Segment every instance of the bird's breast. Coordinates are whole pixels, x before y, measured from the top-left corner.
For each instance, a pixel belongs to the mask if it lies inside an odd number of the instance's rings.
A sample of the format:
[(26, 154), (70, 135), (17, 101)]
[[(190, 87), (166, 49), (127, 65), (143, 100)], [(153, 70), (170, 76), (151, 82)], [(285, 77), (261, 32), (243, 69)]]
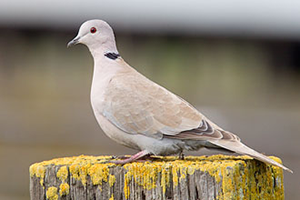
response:
[(104, 103), (105, 95), (107, 92), (109, 83), (115, 74), (116, 73), (113, 73), (109, 70), (104, 70), (106, 69), (100, 70), (96, 68), (95, 68), (94, 72), (93, 79), (91, 87), (91, 92), (90, 99), (91, 97), (91, 102), (93, 109), (95, 108), (100, 109), (100, 108)]

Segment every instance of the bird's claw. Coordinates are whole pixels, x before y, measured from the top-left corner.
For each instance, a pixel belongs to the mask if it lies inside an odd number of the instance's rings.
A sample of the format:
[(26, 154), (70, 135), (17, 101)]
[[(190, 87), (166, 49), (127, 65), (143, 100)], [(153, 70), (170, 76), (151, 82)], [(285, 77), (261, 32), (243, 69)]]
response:
[(185, 157), (184, 153), (180, 152), (182, 153), (178, 153), (180, 154), (178, 156), (179, 160), (184, 160), (185, 158)]

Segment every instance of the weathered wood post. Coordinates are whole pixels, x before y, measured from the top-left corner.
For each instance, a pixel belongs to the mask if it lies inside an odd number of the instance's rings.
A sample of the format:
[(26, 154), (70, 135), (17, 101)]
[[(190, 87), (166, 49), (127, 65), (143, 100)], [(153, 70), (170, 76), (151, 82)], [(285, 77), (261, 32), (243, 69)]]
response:
[[(263, 164), (246, 156), (234, 156), (214, 155), (216, 156), (187, 157), (183, 160), (177, 160), (176, 157), (157, 157), (153, 161), (129, 163), (123, 166), (109, 163), (103, 163), (112, 157), (106, 156), (80, 156), (76, 157), (60, 158), (31, 165), (30, 170), (30, 194), (32, 200), (49, 199), (49, 200), (66, 199), (87, 200), (85, 199), (114, 200), (184, 200), (243, 199), (284, 199), (283, 172), (280, 168)], [(279, 158), (273, 157), (271, 158), (280, 162)]]

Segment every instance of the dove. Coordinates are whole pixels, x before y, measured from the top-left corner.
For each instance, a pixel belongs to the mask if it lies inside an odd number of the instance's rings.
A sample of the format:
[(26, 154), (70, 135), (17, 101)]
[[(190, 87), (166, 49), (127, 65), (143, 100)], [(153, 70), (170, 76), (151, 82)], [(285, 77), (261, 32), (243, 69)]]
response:
[(185, 150), (190, 151), (195, 151), (203, 148), (223, 150), (250, 156), (258, 160), (281, 168), (290, 172), (293, 172), (283, 165), (258, 152), (243, 144), (238, 136), (228, 131), (224, 130), (210, 120), (182, 98), (153, 82), (141, 74), (124, 61), (117, 50), (115, 38), (113, 30), (107, 22), (100, 20), (90, 20), (83, 23), (79, 29), (77, 36), (67, 44), (68, 47), (81, 43), (87, 46), (93, 58), (94, 62), (93, 75), (90, 95), (92, 108), (97, 121), (105, 134), (114, 141), (122, 145), (138, 150), (138, 153), (128, 158), (120, 160), (110, 160), (116, 164), (124, 164), (138, 160), (150, 155), (158, 155), (162, 156), (180, 154)]

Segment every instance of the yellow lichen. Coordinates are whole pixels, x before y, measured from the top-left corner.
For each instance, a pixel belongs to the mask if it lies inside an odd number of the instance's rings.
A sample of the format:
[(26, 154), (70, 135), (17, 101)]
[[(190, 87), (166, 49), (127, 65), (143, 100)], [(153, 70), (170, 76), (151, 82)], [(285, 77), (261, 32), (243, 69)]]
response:
[[(146, 190), (150, 190), (160, 186), (164, 195), (172, 183), (174, 188), (178, 187), (180, 182), (184, 181), (198, 171), (206, 173), (214, 179), (217, 184), (221, 184), (217, 192), (220, 199), (254, 199), (259, 197), (261, 199), (284, 199), (282, 169), (261, 163), (247, 156), (233, 156), (215, 155), (213, 156), (201, 156), (197, 157), (191, 156), (186, 157), (185, 160), (178, 160), (177, 157), (161, 157), (157, 156), (155, 161), (151, 162), (136, 162), (127, 164), (122, 167), (125, 169), (123, 193), (126, 199), (130, 198), (131, 189), (137, 185)], [(115, 167), (115, 164), (103, 163), (111, 157), (100, 156), (98, 157), (90, 156), (80, 156), (76, 157), (61, 158), (34, 164), (30, 168), (30, 177), (39, 176), (42, 186), (47, 166), (52, 165), (56, 165), (60, 167), (57, 173), (57, 177), (63, 182), (60, 186), (60, 195), (67, 195), (69, 191), (69, 185), (65, 182), (68, 178), (68, 173), (73, 178), (79, 181), (86, 187), (87, 180), (91, 180), (92, 184), (98, 185), (100, 190), (103, 183), (107, 183), (109, 187), (113, 187), (116, 180), (115, 173), (109, 170)], [(270, 157), (278, 162), (282, 162), (277, 157)]]
[(70, 175), (71, 173), (72, 177), (78, 180), (79, 178), (79, 166), (75, 164), (73, 165), (71, 165), (69, 171), (70, 169)]
[(64, 196), (69, 194), (70, 187), (68, 183), (66, 183), (66, 181), (68, 177), (68, 170), (67, 166), (63, 166), (58, 170), (56, 175), (58, 179), (62, 181), (62, 183), (61, 183), (59, 188), (60, 188), (59, 192), (60, 196)]
[(62, 166), (57, 172), (57, 176), (59, 179), (60, 180), (63, 182), (65, 182), (68, 177), (68, 171), (67, 166)]
[(65, 196), (69, 194), (70, 188), (69, 184), (65, 183), (61, 183), (63, 184), (60, 184), (60, 191), (59, 189), (60, 196)]
[(123, 187), (125, 198), (128, 199), (130, 194), (129, 186), (128, 186), (130, 182), (132, 177), (132, 174), (129, 170), (124, 176), (124, 189)]
[(172, 168), (172, 173), (173, 181), (173, 185), (176, 186), (178, 185), (178, 165), (175, 164)]
[(57, 188), (55, 187), (49, 187), (47, 190), (46, 195), (47, 199), (50, 200), (58, 200)]
[[(34, 176), (40, 178), (40, 182), (42, 186), (43, 185), (45, 176), (46, 166), (53, 165), (64, 166), (59, 169), (57, 173), (57, 177), (62, 181), (67, 179), (68, 173), (67, 173), (69, 169), (69, 171), (71, 176), (77, 180), (81, 181), (83, 185), (86, 185), (86, 179), (88, 175), (88, 171), (92, 164), (100, 163), (107, 160), (111, 158), (110, 156), (101, 156), (97, 157), (93, 156), (86, 156), (83, 155), (79, 156), (63, 158), (59, 158), (34, 164), (30, 166), (30, 176), (32, 177)], [(104, 166), (108, 168), (108, 167), (113, 165), (115, 164), (111, 164), (107, 163), (109, 164), (101, 164)], [(102, 176), (103, 181), (107, 179), (107, 177), (103, 177)], [(108, 174), (103, 174), (103, 176), (105, 176)]]
[(164, 165), (166, 166), (162, 168), (161, 175), (161, 186), (163, 190), (163, 193), (164, 195), (166, 191), (166, 187), (169, 186), (170, 182), (170, 166), (168, 165)]
[(110, 175), (109, 178), (109, 185), (111, 188), (114, 184), (116, 180), (115, 176), (114, 175)]
[(79, 172), (78, 176), (81, 181), (84, 186), (86, 185), (86, 181), (88, 180), (86, 180), (88, 172), (89, 167), (91, 167), (91, 165), (89, 164), (85, 164), (87, 165), (79, 166), (78, 168)]
[(30, 166), (30, 175), (31, 177), (35, 176), (39, 178), (40, 178), (40, 184), (43, 186), (45, 174), (46, 169), (45, 169), (44, 165), (40, 165), (40, 163), (37, 163)]
[(112, 194), (109, 200), (114, 200), (114, 195)]
[(106, 165), (100, 164), (95, 164), (88, 169), (88, 174), (90, 175), (93, 185), (102, 185), (103, 180), (105, 182), (107, 182), (108, 181), (109, 169)]
[[(162, 165), (166, 165), (162, 162), (158, 162), (152, 163), (147, 162), (143, 163), (136, 162), (138, 163), (134, 163), (126, 164), (124, 167), (127, 171), (124, 177), (124, 190), (125, 198), (129, 198), (130, 192), (129, 184), (131, 183), (132, 179), (134, 179), (135, 183), (140, 186), (141, 186), (145, 189), (149, 190), (154, 188), (157, 186), (158, 174), (161, 173), (162, 169)], [(164, 177), (163, 184), (166, 179)], [(164, 187), (166, 186), (161, 186)]]

